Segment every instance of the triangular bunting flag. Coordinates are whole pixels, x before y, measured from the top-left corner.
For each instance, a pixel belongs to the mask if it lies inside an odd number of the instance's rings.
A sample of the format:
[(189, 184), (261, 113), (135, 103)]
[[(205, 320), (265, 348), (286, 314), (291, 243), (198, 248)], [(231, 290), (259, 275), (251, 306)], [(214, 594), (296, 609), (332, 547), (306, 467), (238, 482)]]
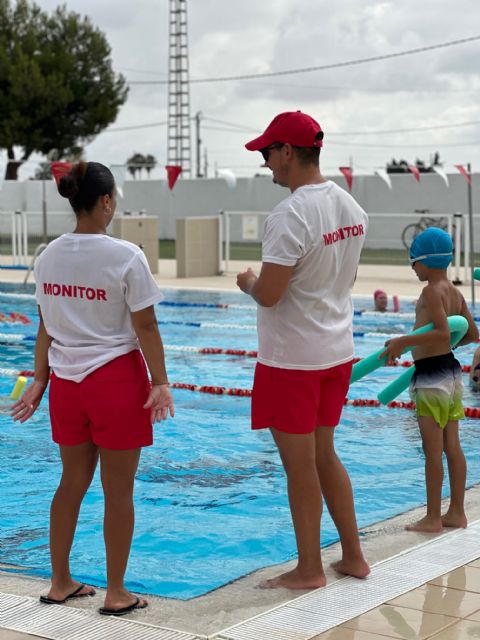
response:
[(387, 185), (391, 190), (392, 188), (392, 184), (391, 179), (389, 175), (385, 169), (375, 169), (375, 174), (379, 176)]
[(172, 190), (179, 176), (182, 171), (182, 167), (178, 165), (166, 165), (165, 168), (167, 172), (168, 185), (170, 190)]
[(408, 165), (408, 167), (409, 171), (413, 174), (417, 182), (421, 181), (420, 180), (420, 174), (419, 170), (416, 166), (412, 165)]
[(51, 162), (51, 171), (54, 178), (58, 186), (61, 177), (69, 173), (74, 163), (68, 162)]
[(434, 165), (432, 167), (435, 172), (443, 179), (447, 187), (449, 187), (449, 184), (448, 177), (445, 171), (441, 167)]
[(126, 165), (111, 165), (110, 168), (114, 178), (116, 186), (116, 189), (121, 198), (124, 198), (123, 187), (125, 181), (126, 173), (127, 168)]
[(468, 183), (471, 183), (471, 177), (463, 165), (457, 164), (455, 164), (454, 167), (464, 176)]
[(348, 186), (350, 192), (352, 190), (353, 176), (353, 171), (351, 167), (346, 166), (342, 166), (338, 168), (342, 173), (344, 176)]

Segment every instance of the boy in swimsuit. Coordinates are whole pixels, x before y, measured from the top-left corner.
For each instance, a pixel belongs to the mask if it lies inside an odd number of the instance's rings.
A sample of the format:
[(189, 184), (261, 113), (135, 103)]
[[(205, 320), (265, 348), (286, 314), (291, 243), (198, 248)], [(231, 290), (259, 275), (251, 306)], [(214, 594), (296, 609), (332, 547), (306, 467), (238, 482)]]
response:
[[(394, 362), (406, 347), (412, 347), (415, 369), (409, 391), (416, 404), (416, 410), (425, 456), (425, 468), (427, 503), (427, 513), (423, 518), (405, 528), (410, 531), (439, 532), (445, 527), (467, 527), (467, 520), (464, 509), (464, 500), (466, 477), (466, 463), (459, 439), (459, 420), (465, 417), (462, 402), (463, 387), (461, 366), (452, 353), (450, 343), (450, 333), (447, 316), (462, 315), (468, 320), (468, 331), (458, 344), (462, 345), (477, 341), (479, 336), (478, 330), (462, 295), (447, 278), (446, 270), (452, 259), (452, 239), (446, 232), (438, 228), (430, 227), (416, 237), (410, 248), (410, 262), (420, 281), (427, 282), (417, 302), (415, 329), (432, 322), (435, 328), (423, 334), (403, 336), (387, 341), (385, 354), (388, 358), (388, 364)], [(445, 450), (450, 484), (450, 506), (442, 517), (441, 510), (441, 493), (444, 473), (442, 455)]]

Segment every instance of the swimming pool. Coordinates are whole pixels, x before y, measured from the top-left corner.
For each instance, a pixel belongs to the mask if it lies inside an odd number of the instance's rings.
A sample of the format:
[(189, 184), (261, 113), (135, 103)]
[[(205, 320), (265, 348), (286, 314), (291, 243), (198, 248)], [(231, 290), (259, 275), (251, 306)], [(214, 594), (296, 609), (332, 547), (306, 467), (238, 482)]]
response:
[[(135, 591), (182, 599), (195, 597), (266, 565), (283, 562), (295, 557), (295, 543), (290, 520), (283, 472), (269, 433), (249, 431), (249, 398), (222, 395), (216, 396), (175, 389), (176, 417), (155, 428), (155, 446), (144, 449), (136, 480), (136, 529), (126, 585)], [(402, 409), (346, 407), (337, 434), (337, 448), (353, 479), (359, 527), (370, 525), (425, 503), (422, 453), (414, 413)], [(0, 528), (1, 561), (31, 575), (49, 576), (48, 532), (49, 504), (61, 473), (56, 448), (50, 439), (47, 400), (26, 425), (13, 424), (8, 416), (0, 415), (0, 452), (3, 464)], [(228, 304), (239, 305), (225, 309), (196, 306), (156, 306), (164, 344), (256, 350), (255, 314), (246, 295), (232, 293), (167, 290), (166, 301), (189, 304)], [(255, 359), (235, 356), (166, 351), (170, 381), (240, 388), (251, 388)], [(104, 553), (101, 520), (104, 507), (98, 473), (83, 505), (72, 556), (72, 570), (77, 579), (104, 586)], [(0, 289), (0, 310), (25, 313), (35, 321), (32, 325), (0, 325), (0, 333), (35, 335), (38, 319), (34, 300), (1, 295), (34, 290), (2, 285)], [(0, 345), (1, 368), (32, 369), (33, 365), (33, 341)], [(462, 437), (469, 466), (468, 485), (478, 483), (479, 421), (464, 420)], [(406, 318), (357, 316), (354, 330), (368, 333), (409, 331), (412, 321)], [(351, 386), (349, 398), (375, 398), (378, 390), (399, 373), (397, 369), (385, 368)], [(370, 335), (356, 339), (357, 356), (366, 356), (385, 342), (384, 336)], [(337, 534), (327, 513), (323, 518), (322, 546), (336, 542)], [(0, 395), (9, 394), (15, 378), (0, 375)], [(456, 352), (463, 365), (470, 363), (474, 348), (469, 346)], [(465, 406), (480, 406), (476, 397), (466, 388)], [(369, 301), (356, 300), (356, 308), (368, 307)]]

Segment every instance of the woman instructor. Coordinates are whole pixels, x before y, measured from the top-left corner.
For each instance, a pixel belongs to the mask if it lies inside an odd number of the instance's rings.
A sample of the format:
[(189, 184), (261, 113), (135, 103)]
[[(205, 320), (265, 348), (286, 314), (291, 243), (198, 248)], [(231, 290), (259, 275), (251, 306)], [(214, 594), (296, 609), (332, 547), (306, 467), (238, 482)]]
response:
[[(152, 444), (152, 423), (174, 415), (173, 401), (168, 386), (163, 347), (153, 306), (162, 296), (151, 274), (142, 250), (134, 244), (108, 236), (106, 230), (115, 212), (116, 198), (114, 177), (108, 168), (97, 162), (80, 162), (58, 181), (59, 194), (68, 199), (76, 217), (76, 228), (51, 242), (38, 259), (35, 266), (36, 294), (40, 317), (35, 353), (35, 379), (12, 409), (14, 419), (24, 423), (37, 409), (50, 379), (49, 407), (53, 439), (59, 446), (63, 469), (60, 483), (51, 505), (50, 524), (51, 586), (47, 595), (39, 598), (45, 604), (60, 604), (72, 598), (94, 595), (94, 588), (75, 582), (70, 573), (69, 558), (81, 504), (99, 460), (102, 486), (105, 500), (104, 526), (107, 572), (107, 587), (104, 605), (99, 611), (106, 615), (122, 615), (147, 606), (147, 601), (127, 592), (124, 581), (134, 526), (133, 485), (141, 448)], [(145, 362), (152, 377), (150, 383)]]

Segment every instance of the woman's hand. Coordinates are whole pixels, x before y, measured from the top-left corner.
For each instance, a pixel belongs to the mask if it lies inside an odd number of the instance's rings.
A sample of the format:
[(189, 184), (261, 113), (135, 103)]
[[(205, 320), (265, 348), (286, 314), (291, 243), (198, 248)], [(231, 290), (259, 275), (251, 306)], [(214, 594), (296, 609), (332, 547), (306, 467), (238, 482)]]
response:
[(13, 420), (23, 423), (30, 418), (38, 407), (48, 384), (34, 380), (27, 388), (19, 400), (14, 403), (10, 409)]
[(151, 422), (161, 421), (166, 419), (169, 412), (171, 417), (174, 417), (174, 405), (172, 396), (167, 383), (160, 385), (152, 385), (152, 387), (147, 400), (143, 408), (147, 409), (151, 409)]

